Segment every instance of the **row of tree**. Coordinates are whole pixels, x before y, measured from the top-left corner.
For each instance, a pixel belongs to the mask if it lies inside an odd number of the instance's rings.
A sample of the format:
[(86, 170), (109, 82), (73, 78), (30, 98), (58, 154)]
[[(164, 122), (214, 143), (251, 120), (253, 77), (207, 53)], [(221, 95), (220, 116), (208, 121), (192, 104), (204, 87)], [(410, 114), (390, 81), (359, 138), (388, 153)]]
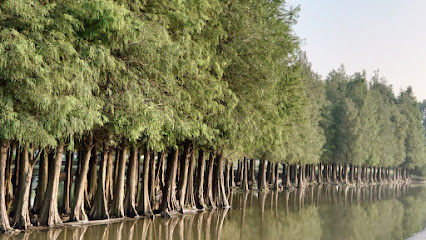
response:
[[(321, 178), (340, 169), (336, 176), (345, 176), (348, 168), (353, 177), (354, 166), (361, 167), (378, 167), (378, 172), (370, 175), (382, 176), (381, 167), (412, 167), (423, 165), (423, 137), (417, 102), (410, 88), (395, 98), (392, 88), (375, 76), (368, 85), (365, 74), (346, 75), (342, 69), (331, 72), (324, 83), (311, 69), (306, 58), (300, 51), (298, 38), (292, 31), (298, 10), (287, 6), (283, 0), (238, 1), (232, 0), (197, 1), (159, 0), (152, 1), (100, 0), (21, 1), (5, 0), (0, 7), (0, 187), (0, 219), (0, 231), (9, 231), (11, 227), (25, 229), (33, 222), (50, 227), (61, 223), (60, 212), (68, 212), (72, 221), (153, 214), (157, 211), (166, 216), (177, 210), (211, 207), (229, 207), (227, 194), (236, 177), (245, 189), (248, 182), (255, 183), (255, 160), (250, 161), (251, 174), (247, 175), (248, 159), (260, 159), (257, 181), (259, 189), (268, 189), (266, 175), (276, 175), (274, 185), (278, 188), (279, 162), (286, 163), (282, 178), (300, 179), (298, 184), (303, 183), (306, 176)], [(38, 167), (37, 186), (34, 205), (31, 201), (34, 167)], [(64, 180), (63, 203), (58, 208), (58, 195), (61, 176)], [(239, 175), (235, 177), (232, 162), (240, 160)]]

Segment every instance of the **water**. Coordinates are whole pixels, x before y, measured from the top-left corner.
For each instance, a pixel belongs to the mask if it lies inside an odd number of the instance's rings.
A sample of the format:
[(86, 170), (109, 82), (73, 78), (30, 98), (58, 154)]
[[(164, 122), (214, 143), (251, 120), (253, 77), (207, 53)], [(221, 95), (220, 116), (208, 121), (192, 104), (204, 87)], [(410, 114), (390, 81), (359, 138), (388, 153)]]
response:
[(126, 220), (122, 222), (105, 225), (72, 227), (22, 233), (14, 236), (0, 236), (0, 239), (134, 239), (260, 239), (356, 239), (407, 239), (413, 235), (412, 239), (424, 239), (426, 232), (421, 232), (426, 225), (426, 186), (391, 185), (354, 187), (341, 187), (332, 185), (307, 187), (305, 191), (295, 190), (291, 191), (247, 192), (234, 191), (230, 200), (232, 208), (228, 210), (219, 210), (207, 211), (191, 215), (185, 215), (170, 219), (157, 218), (153, 219)]

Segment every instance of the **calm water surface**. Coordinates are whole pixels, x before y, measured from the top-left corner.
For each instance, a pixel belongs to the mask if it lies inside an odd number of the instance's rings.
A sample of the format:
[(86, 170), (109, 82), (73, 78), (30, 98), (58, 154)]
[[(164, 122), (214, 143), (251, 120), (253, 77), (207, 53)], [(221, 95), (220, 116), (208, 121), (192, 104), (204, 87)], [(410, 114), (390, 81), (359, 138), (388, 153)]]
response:
[(187, 215), (169, 219), (158, 218), (154, 219), (126, 220), (122, 222), (106, 225), (73, 227), (43, 231), (34, 231), (23, 233), (13, 236), (0, 236), (0, 239), (77, 239), (81, 240), (104, 239), (227, 239), (235, 240), (240, 239), (348, 239), (387, 239), (406, 239), (418, 232), (422, 231), (426, 225), (426, 186), (390, 185), (355, 187), (345, 187), (328, 185), (308, 187), (304, 190), (259, 192), (255, 191), (246, 193), (234, 191), (230, 199), (233, 208), (226, 210), (219, 210), (207, 211), (192, 215)]

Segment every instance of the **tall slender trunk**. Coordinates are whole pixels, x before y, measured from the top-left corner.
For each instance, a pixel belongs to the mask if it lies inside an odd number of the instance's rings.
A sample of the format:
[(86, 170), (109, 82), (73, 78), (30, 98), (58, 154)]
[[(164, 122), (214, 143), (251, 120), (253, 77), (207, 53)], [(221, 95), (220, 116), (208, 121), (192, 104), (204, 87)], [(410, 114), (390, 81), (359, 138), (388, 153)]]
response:
[(249, 178), (250, 182), (249, 187), (250, 189), (254, 189), (256, 179), (255, 181), (255, 160), (253, 157), (250, 161), (250, 167)]
[(129, 159), (129, 163), (127, 169), (126, 189), (125, 194), (124, 212), (125, 216), (132, 217), (138, 216), (138, 212), (136, 210), (136, 188), (137, 184), (136, 182), (138, 178), (136, 175), (137, 173), (138, 149), (134, 144), (131, 149)]
[(205, 192), (205, 202), (208, 207), (216, 208), (215, 202), (213, 198), (213, 171), (214, 165), (215, 153), (211, 152), (210, 155), (208, 162), (207, 171), (207, 175), (205, 180), (205, 184), (204, 188)]
[(230, 185), (230, 169), (231, 163), (228, 161), (226, 161), (225, 166), (225, 175), (224, 173), (225, 181), (225, 190), (227, 194), (229, 194), (231, 190)]
[(189, 209), (195, 209), (195, 205), (194, 188), (194, 179), (195, 159), (195, 146), (193, 146), (190, 156), (190, 160), (189, 167), (188, 176), (186, 193), (185, 204)]
[(280, 164), (276, 163), (274, 165), (274, 181), (273, 185), (274, 183), (273, 188), (275, 190), (279, 190), (279, 188), (280, 188), (278, 184), (279, 184), (279, 165)]
[(198, 162), (197, 166), (196, 183), (196, 188), (195, 199), (196, 207), (199, 209), (203, 209), (205, 208), (204, 197), (204, 188), (203, 190), (204, 182), (204, 178), (205, 158), (205, 150), (200, 149), (199, 152)]
[(7, 214), (5, 196), (5, 188), (3, 187), (5, 184), (5, 171), (7, 158), (7, 154), (10, 143), (11, 142), (1, 139), (0, 140), (0, 193), (0, 231), (1, 233), (8, 232), (12, 230), (10, 226), (9, 219)]
[(223, 168), (223, 160), (224, 162), (223, 153), (219, 152), (215, 160), (214, 176), (213, 193), (213, 194), (215, 198), (216, 206), (222, 208), (230, 208), (229, 204), (225, 191), (224, 185)]
[(290, 165), (288, 164), (283, 163), (283, 183), (284, 187), (288, 189), (289, 187), (290, 189)]
[(181, 157), (180, 162), (180, 175), (178, 184), (177, 195), (179, 203), (179, 205), (180, 205), (182, 212), (185, 205), (186, 190), (187, 184), (189, 166), (190, 152), (190, 144), (191, 143), (187, 142), (184, 145), (184, 152)]
[(106, 195), (107, 201), (108, 203), (112, 202), (113, 196), (113, 188), (114, 190), (113, 180), (114, 176), (113, 175), (113, 160), (114, 162), (113, 154), (114, 152), (112, 148), (108, 148), (108, 160), (107, 165), (106, 184)]
[(49, 163), (48, 184), (40, 217), (38, 220), (40, 225), (47, 226), (51, 226), (62, 223), (62, 221), (59, 215), (57, 201), (58, 192), (59, 184), (59, 179), (62, 162), (63, 152), (64, 148), (64, 144), (58, 140), (54, 162)]
[(378, 182), (382, 182), (381, 170), (381, 166), (380, 165), (377, 169), (377, 180)]
[(165, 151), (163, 151), (158, 153), (157, 161), (156, 174), (156, 182), (155, 184), (158, 189), (156, 190), (160, 190), (162, 189), (164, 185), (164, 181), (165, 159), (166, 154)]
[(124, 217), (124, 197), (125, 175), (125, 169), (127, 156), (128, 148), (126, 140), (122, 140), (122, 147), (121, 145), (122, 150), (118, 165), (117, 164), (118, 169), (117, 180), (115, 184), (114, 185), (114, 198), (112, 202), (110, 213), (110, 217), (120, 218)]
[(237, 172), (236, 179), (236, 184), (239, 185), (240, 185), (241, 182), (243, 177), (242, 166), (243, 168), (243, 162), (240, 160), (238, 160)]
[(235, 175), (234, 168), (234, 164), (235, 163), (231, 162), (230, 171), (230, 185), (231, 189), (233, 187), (235, 187)]
[(107, 196), (107, 166), (109, 162), (109, 157), (113, 158), (112, 151), (109, 147), (108, 143), (104, 142), (103, 150), (103, 154), (101, 156), (100, 165), (97, 182), (97, 187), (93, 205), (89, 215), (90, 219), (94, 219), (98, 220), (103, 219), (108, 219), (109, 217), (108, 211)]
[[(154, 151), (152, 151), (151, 154), (149, 165), (149, 185), (148, 183), (149, 197), (151, 206), (154, 206), (155, 200), (155, 186), (156, 188), (155, 181), (155, 155), (156, 155)], [(156, 160), (159, 161), (159, 160), (160, 159)]]
[[(144, 216), (148, 216), (152, 214), (152, 210), (149, 197), (148, 185), (149, 183), (148, 179), (149, 177), (149, 167), (151, 159), (151, 153), (150, 149), (146, 146), (144, 154), (144, 156), (143, 167), (141, 179), (142, 177), (142, 183), (138, 204), (138, 210), (140, 214)], [(167, 193), (163, 192), (163, 196)]]
[(362, 181), (361, 172), (362, 171), (360, 166), (355, 167), (357, 168), (357, 183), (358, 185), (361, 184)]
[(259, 172), (258, 185), (258, 189), (261, 190), (269, 190), (268, 185), (266, 181), (266, 169), (267, 161), (263, 159), (261, 159), (261, 162), (259, 166)]
[(168, 156), (167, 163), (166, 175), (166, 179), (165, 184), (162, 190), (163, 193), (162, 198), (163, 198), (159, 209), (165, 217), (169, 217), (169, 211), (178, 210), (179, 208), (178, 203), (176, 199), (175, 188), (175, 184), (177, 172), (178, 164), (178, 149), (172, 148)]
[(84, 151), (80, 151), (83, 153), (80, 172), (76, 181), (76, 185), (74, 195), (74, 201), (71, 212), (70, 217), (70, 221), (87, 221), (88, 219), (84, 208), (85, 188), (87, 183), (87, 179), (89, 164), (90, 159), (93, 145), (93, 135), (94, 134), (90, 133), (84, 147)]
[(245, 156), (244, 158), (242, 168), (243, 173), (243, 177), (242, 179), (240, 188), (244, 191), (248, 191), (249, 190), (248, 187), (248, 173), (247, 169), (248, 165), (248, 160)]
[(36, 195), (35, 199), (34, 208), (33, 209), (36, 214), (39, 214), (41, 210), (44, 200), (43, 201), (44, 197), (46, 191), (48, 179), (48, 152), (44, 149), (42, 154), (41, 155), (39, 165), (38, 184), (36, 190)]
[(304, 188), (304, 181), (303, 177), (304, 173), (304, 166), (302, 163), (299, 167), (298, 178), (299, 176), (298, 184), (298, 188), (300, 189)]
[(311, 173), (311, 182), (315, 183), (316, 182), (315, 169), (316, 164), (311, 164), (311, 169), (310, 167)]
[(321, 184), (322, 184), (323, 180), (322, 164), (320, 163), (318, 163), (318, 183)]
[(12, 177), (12, 178), (13, 196), (17, 196), (19, 180), (19, 166), (21, 154), (21, 148), (20, 144), (18, 144), (16, 149), (16, 153), (14, 161), (14, 169)]
[[(8, 155), (6, 164), (5, 175), (5, 191), (6, 197), (5, 195), (6, 206), (9, 206), (13, 198), (12, 178), (12, 172), (13, 158), (14, 152), (16, 148), (17, 144), (16, 143), (12, 143), (8, 151), (9, 154)], [(17, 153), (20, 151), (16, 150)]]
[(66, 155), (65, 170), (65, 178), (63, 188), (62, 210), (63, 213), (69, 213), (71, 209), (70, 208), (70, 192), (72, 181), (72, 161), (74, 157), (74, 153), (72, 151), (68, 151)]
[(89, 168), (87, 180), (87, 187), (88, 199), (90, 203), (92, 201), (96, 191), (97, 171), (97, 166), (98, 160), (97, 153), (97, 149), (96, 144), (91, 150), (91, 155), (89, 163)]

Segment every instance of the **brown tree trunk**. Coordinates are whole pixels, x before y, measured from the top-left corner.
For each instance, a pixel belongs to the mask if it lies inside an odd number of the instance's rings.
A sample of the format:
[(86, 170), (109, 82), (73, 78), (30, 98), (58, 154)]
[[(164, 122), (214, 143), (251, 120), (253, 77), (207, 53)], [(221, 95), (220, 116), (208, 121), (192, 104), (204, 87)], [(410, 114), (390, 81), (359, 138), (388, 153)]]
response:
[(351, 184), (354, 183), (354, 167), (351, 163), (350, 165), (350, 171), (349, 169), (350, 173), (350, 179), (349, 180)]
[(323, 180), (323, 176), (322, 165), (321, 163), (318, 163), (318, 183), (321, 184), (322, 184)]
[(299, 167), (298, 178), (299, 176), (298, 184), (298, 188), (300, 189), (304, 188), (304, 181), (303, 177), (304, 173), (304, 165), (301, 164)]
[(283, 163), (283, 180), (282, 182), (284, 187), (288, 189), (289, 187), (290, 189), (290, 165), (288, 164)]
[(178, 185), (177, 194), (179, 205), (181, 208), (182, 213), (185, 206), (185, 202), (187, 183), (189, 166), (190, 154), (190, 143), (186, 142), (184, 146), (184, 151), (181, 157), (180, 162), (180, 175)]
[[(153, 208), (155, 201), (155, 186), (156, 188), (155, 181), (155, 155), (156, 155), (154, 151), (152, 151), (151, 154), (149, 168), (149, 182), (148, 186), (150, 203)], [(159, 161), (159, 160), (160, 159), (156, 160)]]
[[(6, 206), (9, 206), (13, 198), (12, 178), (12, 172), (13, 158), (14, 152), (16, 148), (17, 144), (13, 143), (12, 143), (8, 151), (9, 154), (8, 155), (6, 164), (5, 175), (5, 191), (6, 197), (5, 195)], [(16, 150), (17, 153), (20, 151)]]
[(16, 153), (14, 161), (14, 169), (12, 177), (12, 178), (13, 196), (17, 196), (19, 180), (19, 166), (21, 154), (21, 148), (20, 144), (18, 144), (16, 149)]
[(228, 161), (226, 161), (225, 166), (225, 175), (224, 173), (225, 181), (225, 190), (227, 194), (229, 194), (231, 190), (230, 183), (230, 171), (231, 163)]
[(36, 214), (39, 214), (43, 205), (43, 201), (47, 186), (48, 178), (48, 152), (44, 149), (42, 154), (41, 155), (39, 165), (38, 184), (36, 190), (36, 195), (35, 200), (34, 207), (33, 209)]
[(111, 203), (113, 199), (113, 188), (114, 190), (113, 180), (114, 176), (113, 175), (113, 164), (114, 160), (113, 155), (114, 152), (112, 148), (108, 148), (108, 160), (107, 165), (106, 184), (106, 195), (107, 203)]
[(248, 170), (247, 172), (248, 164), (248, 160), (245, 156), (244, 158), (242, 168), (242, 172), (243, 172), (242, 176), (243, 176), (240, 187), (243, 191), (248, 191)]
[(137, 147), (133, 145), (131, 149), (129, 159), (129, 163), (127, 169), (127, 175), (125, 196), (124, 211), (125, 216), (131, 217), (135, 217), (139, 215), (136, 209), (136, 188), (137, 184), (136, 182), (138, 178), (136, 175), (137, 173), (138, 150), (138, 148)]
[(355, 167), (357, 168), (357, 183), (358, 185), (361, 184), (362, 181), (361, 172), (362, 171), (360, 166)]
[(378, 182), (382, 182), (381, 169), (380, 165), (377, 169), (377, 180)]
[(224, 185), (223, 168), (223, 162), (224, 160), (222, 152), (219, 152), (215, 160), (214, 174), (213, 195), (215, 198), (216, 206), (222, 208), (230, 208), (229, 204), (225, 191)]
[(278, 184), (279, 184), (279, 165), (280, 164), (276, 163), (274, 165), (274, 181), (273, 190), (279, 190), (279, 188), (280, 188)]
[(196, 188), (195, 199), (196, 207), (199, 209), (203, 209), (205, 208), (204, 197), (204, 188), (203, 190), (204, 182), (204, 178), (205, 158), (205, 150), (200, 149), (199, 152), (198, 162), (197, 166), (196, 183)]
[(65, 178), (63, 188), (62, 210), (63, 213), (70, 213), (70, 191), (72, 183), (72, 177), (73, 179), (72, 172), (72, 161), (74, 157), (74, 153), (72, 151), (68, 151), (66, 155), (65, 170)]
[(90, 212), (89, 217), (91, 219), (99, 220), (104, 219), (108, 219), (109, 217), (108, 211), (107, 196), (107, 190), (106, 186), (107, 180), (107, 166), (109, 161), (109, 157), (113, 158), (112, 151), (109, 147), (107, 142), (105, 142), (103, 148), (103, 153), (101, 156), (100, 165), (97, 182), (97, 188), (92, 208)]
[(178, 164), (178, 149), (172, 148), (168, 156), (167, 163), (166, 175), (166, 179), (165, 184), (162, 190), (162, 201), (159, 209), (162, 213), (162, 215), (166, 217), (170, 217), (169, 213), (170, 211), (179, 210), (178, 203), (176, 199), (175, 186)]
[(87, 187), (88, 197), (89, 202), (91, 202), (92, 201), (96, 191), (97, 171), (97, 166), (98, 160), (97, 153), (97, 149), (96, 144), (91, 150), (91, 155), (89, 163), (89, 168), (87, 180)]
[[(145, 148), (144, 157), (142, 174), (141, 179), (142, 177), (142, 183), (138, 204), (138, 210), (140, 214), (144, 216), (148, 216), (152, 214), (152, 210), (149, 197), (148, 185), (149, 183), (148, 179), (149, 177), (149, 167), (151, 159), (151, 153), (150, 149), (147, 147)], [(165, 194), (163, 190), (163, 195)]]
[(114, 184), (113, 194), (112, 194), (114, 198), (114, 193), (115, 187), (117, 183), (118, 175), (120, 174), (118, 174), (120, 170), (119, 165), (121, 157), (120, 157), (122, 152), (123, 151), (118, 148), (116, 150), (115, 158), (114, 169), (113, 186)]
[(259, 172), (258, 185), (258, 189), (261, 190), (269, 190), (268, 185), (266, 179), (266, 169), (267, 161), (263, 159), (262, 158), (259, 167)]
[(195, 205), (194, 188), (194, 179), (195, 159), (195, 146), (193, 146), (190, 156), (190, 160), (189, 167), (188, 176), (186, 193), (185, 204), (189, 209), (195, 209)]
[(239, 160), (238, 161), (237, 172), (236, 177), (236, 181), (235, 181), (237, 185), (240, 185), (243, 177), (243, 173), (242, 170), (243, 166), (243, 162)]
[(84, 143), (84, 151), (80, 151), (83, 153), (81, 160), (81, 165), (80, 172), (76, 180), (76, 185), (74, 195), (74, 200), (70, 216), (70, 221), (87, 221), (88, 219), (84, 207), (85, 189), (87, 182), (89, 163), (91, 156), (92, 149), (93, 145), (93, 134), (91, 133), (89, 134), (87, 143)]
[(249, 181), (249, 187), (250, 189), (254, 189), (256, 180), (255, 179), (255, 160), (254, 158), (250, 160), (250, 166), (249, 179), (250, 183)]
[(337, 182), (337, 168), (336, 163), (333, 163), (331, 167), (332, 167), (332, 182)]
[(49, 162), (49, 166), (48, 183), (43, 206), (39, 220), (38, 218), (39, 225), (46, 226), (53, 226), (62, 223), (62, 221), (60, 218), (58, 210), (57, 200), (59, 184), (59, 179), (62, 162), (63, 152), (64, 148), (64, 144), (58, 141), (58, 145), (56, 151), (54, 162)]
[(156, 183), (155, 183), (157, 191), (161, 190), (163, 188), (164, 184), (164, 174), (165, 158), (166, 154), (165, 151), (163, 151), (158, 153), (157, 161), (156, 174)]
[(235, 163), (231, 162), (230, 171), (230, 186), (231, 188), (235, 187), (235, 177), (234, 168), (234, 164)]
[(5, 172), (8, 150), (10, 144), (9, 141), (6, 141), (2, 139), (0, 139), (0, 191), (0, 233), (3, 233), (11, 231), (12, 229), (10, 226), (9, 219), (7, 214), (5, 196), (6, 195), (4, 186), (5, 184)]
[(214, 208), (216, 207), (215, 202), (213, 196), (213, 172), (215, 155), (212, 151), (210, 154), (210, 156), (208, 162), (207, 171), (207, 175), (205, 180), (205, 184), (204, 188), (205, 192), (205, 202), (208, 207)]
[(122, 150), (118, 165), (117, 164), (118, 170), (117, 181), (115, 182), (114, 187), (114, 198), (112, 202), (110, 214), (110, 217), (116, 218), (120, 218), (124, 217), (124, 197), (125, 175), (125, 170), (127, 155), (128, 148), (126, 140), (122, 140)]

